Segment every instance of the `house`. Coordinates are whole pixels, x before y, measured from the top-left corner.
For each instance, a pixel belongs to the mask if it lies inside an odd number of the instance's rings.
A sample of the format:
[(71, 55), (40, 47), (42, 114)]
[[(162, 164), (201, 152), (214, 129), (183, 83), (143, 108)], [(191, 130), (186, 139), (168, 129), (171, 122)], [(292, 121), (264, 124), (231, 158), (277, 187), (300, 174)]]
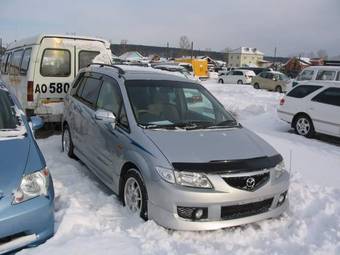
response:
[(316, 65), (323, 65), (323, 60), (314, 58), (313, 59), (304, 57), (294, 57), (290, 59), (282, 66), (282, 70), (289, 76), (293, 78), (294, 78), (305, 68), (309, 66)]
[(229, 52), (228, 55), (228, 67), (261, 67), (263, 62), (263, 56), (265, 55), (256, 48), (242, 47), (236, 49)]

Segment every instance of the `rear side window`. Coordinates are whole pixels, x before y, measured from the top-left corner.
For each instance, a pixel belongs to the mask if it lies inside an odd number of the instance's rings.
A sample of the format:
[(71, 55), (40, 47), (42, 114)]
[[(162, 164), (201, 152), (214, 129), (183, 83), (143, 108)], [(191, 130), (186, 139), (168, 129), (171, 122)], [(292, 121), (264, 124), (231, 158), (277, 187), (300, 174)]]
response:
[(80, 51), (79, 54), (79, 66), (78, 70), (85, 67), (89, 65), (96, 56), (100, 54), (100, 52), (96, 51)]
[(10, 74), (19, 74), (20, 72), (20, 66), (23, 53), (23, 50), (17, 50), (19, 51), (15, 51), (12, 56), (10, 66), (10, 71), (9, 69)]
[(320, 70), (317, 75), (316, 80), (334, 80), (336, 75), (336, 71)]
[(297, 78), (298, 81), (311, 80), (312, 80), (314, 74), (314, 70), (304, 70)]
[(89, 77), (88, 76), (83, 86), (81, 93), (81, 97), (82, 99), (93, 107), (95, 107), (100, 90), (101, 86), (101, 80), (95, 78)]
[(300, 85), (295, 88), (287, 94), (288, 97), (301, 98), (303, 98), (317, 90), (321, 88), (323, 86), (306, 85)]
[(312, 101), (314, 101), (322, 103), (336, 106), (340, 106), (340, 88), (329, 88), (323, 91), (312, 99)]
[(43, 55), (41, 65), (41, 69), (40, 71), (42, 76), (51, 77), (68, 77), (71, 73), (71, 55), (69, 51), (68, 50), (58, 49), (45, 49)]
[(23, 57), (21, 62), (20, 71), (21, 74), (25, 74), (27, 73), (30, 61), (31, 53), (32, 49), (30, 48), (27, 49), (26, 48), (23, 54)]

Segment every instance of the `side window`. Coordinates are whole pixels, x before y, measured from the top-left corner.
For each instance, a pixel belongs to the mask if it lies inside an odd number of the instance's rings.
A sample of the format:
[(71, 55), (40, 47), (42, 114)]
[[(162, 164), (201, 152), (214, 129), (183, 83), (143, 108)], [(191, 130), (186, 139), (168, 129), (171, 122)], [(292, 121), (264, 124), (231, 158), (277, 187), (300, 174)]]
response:
[(126, 110), (124, 105), (123, 103), (119, 116), (119, 122), (123, 127), (128, 128), (129, 128), (128, 118), (127, 117)]
[(18, 50), (13, 53), (11, 60), (9, 72), (10, 74), (14, 74), (16, 75), (20, 73), (20, 65), (22, 57), (23, 51), (24, 50)]
[(303, 98), (312, 93), (321, 88), (323, 86), (305, 85), (301, 85), (299, 86), (298, 86), (292, 90), (287, 94), (288, 97), (301, 98)]
[(5, 68), (7, 60), (8, 54), (7, 53), (3, 55), (1, 61), (1, 72), (4, 73), (5, 72)]
[(243, 72), (239, 71), (235, 71), (234, 74), (235, 75), (239, 76), (243, 76)]
[(298, 81), (311, 80), (312, 80), (314, 74), (314, 70), (304, 70), (297, 78)]
[(85, 67), (89, 65), (96, 56), (100, 54), (100, 52), (96, 51), (80, 51), (79, 54), (79, 66), (78, 70)]
[(20, 71), (21, 74), (26, 74), (28, 70), (31, 56), (31, 53), (32, 49), (30, 48), (27, 49), (26, 48), (23, 54), (23, 57), (21, 62)]
[(272, 73), (267, 73), (265, 77), (267, 79), (273, 79), (274, 78), (274, 74)]
[(111, 78), (105, 78), (102, 85), (99, 95), (97, 103), (97, 108), (103, 109), (111, 112), (115, 114), (115, 116), (118, 116), (119, 110), (120, 105), (122, 100), (119, 88), (117, 82)]
[(84, 78), (84, 73), (80, 73), (76, 79), (74, 81), (71, 88), (70, 95), (73, 96), (75, 95), (79, 86)]
[(101, 80), (91, 77), (87, 77), (84, 83), (83, 87), (81, 91), (81, 95), (80, 97), (91, 106), (95, 108), (96, 104), (101, 86)]
[(7, 74), (9, 72), (12, 55), (12, 51), (10, 54), (9, 52), (7, 59), (5, 67), (5, 72), (3, 73)]
[(336, 80), (339, 81), (340, 81), (340, 70), (337, 74), (337, 76)]
[(320, 70), (317, 75), (316, 80), (334, 80), (336, 73), (336, 71)]
[(329, 88), (323, 91), (312, 99), (312, 101), (314, 101), (322, 103), (336, 106), (340, 106), (340, 88)]
[(42, 76), (51, 77), (68, 77), (71, 73), (71, 56), (69, 51), (68, 50), (58, 49), (45, 49), (43, 53), (40, 72)]

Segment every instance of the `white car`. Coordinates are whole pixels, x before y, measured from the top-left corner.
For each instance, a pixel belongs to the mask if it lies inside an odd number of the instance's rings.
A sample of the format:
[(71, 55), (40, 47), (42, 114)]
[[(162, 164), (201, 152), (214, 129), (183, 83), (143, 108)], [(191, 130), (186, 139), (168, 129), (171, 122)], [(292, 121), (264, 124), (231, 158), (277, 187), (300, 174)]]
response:
[(304, 81), (333, 81), (340, 85), (340, 66), (309, 66), (302, 70), (295, 80), (292, 85), (295, 86), (300, 83)]
[(340, 137), (340, 86), (335, 82), (313, 82), (303, 82), (289, 91), (285, 97), (281, 99), (278, 114), (281, 119), (291, 124), (291, 125), (300, 136), (311, 137), (316, 133), (321, 133), (338, 137)]
[(219, 75), (218, 79), (218, 83), (238, 84), (250, 84), (252, 80), (253, 77), (257, 75), (252, 71), (250, 70), (231, 70), (233, 71), (225, 72), (220, 72)]

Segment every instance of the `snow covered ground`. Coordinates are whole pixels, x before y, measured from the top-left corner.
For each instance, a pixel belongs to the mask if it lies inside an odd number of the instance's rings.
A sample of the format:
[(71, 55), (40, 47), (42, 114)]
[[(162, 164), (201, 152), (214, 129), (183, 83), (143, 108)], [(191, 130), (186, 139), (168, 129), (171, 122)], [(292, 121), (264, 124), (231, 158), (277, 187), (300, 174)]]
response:
[(284, 156), (287, 166), (291, 168), (290, 208), (282, 217), (244, 226), (215, 231), (193, 232), (183, 232), (166, 230), (151, 221), (144, 222), (137, 217), (129, 215), (110, 191), (106, 188), (79, 162), (67, 158), (61, 151), (60, 136), (55, 136), (38, 141), (53, 176), (56, 193), (56, 235), (38, 248), (22, 250), (20, 254), (186, 254), (252, 254), (340, 254), (340, 146), (339, 140), (331, 138), (319, 140), (310, 140), (296, 135), (289, 131), (289, 125), (279, 120), (276, 114), (276, 108), (281, 95), (277, 93), (257, 90), (245, 85), (216, 84), (214, 79), (203, 83), (228, 109), (234, 113), (242, 124), (254, 131), (270, 143)]

